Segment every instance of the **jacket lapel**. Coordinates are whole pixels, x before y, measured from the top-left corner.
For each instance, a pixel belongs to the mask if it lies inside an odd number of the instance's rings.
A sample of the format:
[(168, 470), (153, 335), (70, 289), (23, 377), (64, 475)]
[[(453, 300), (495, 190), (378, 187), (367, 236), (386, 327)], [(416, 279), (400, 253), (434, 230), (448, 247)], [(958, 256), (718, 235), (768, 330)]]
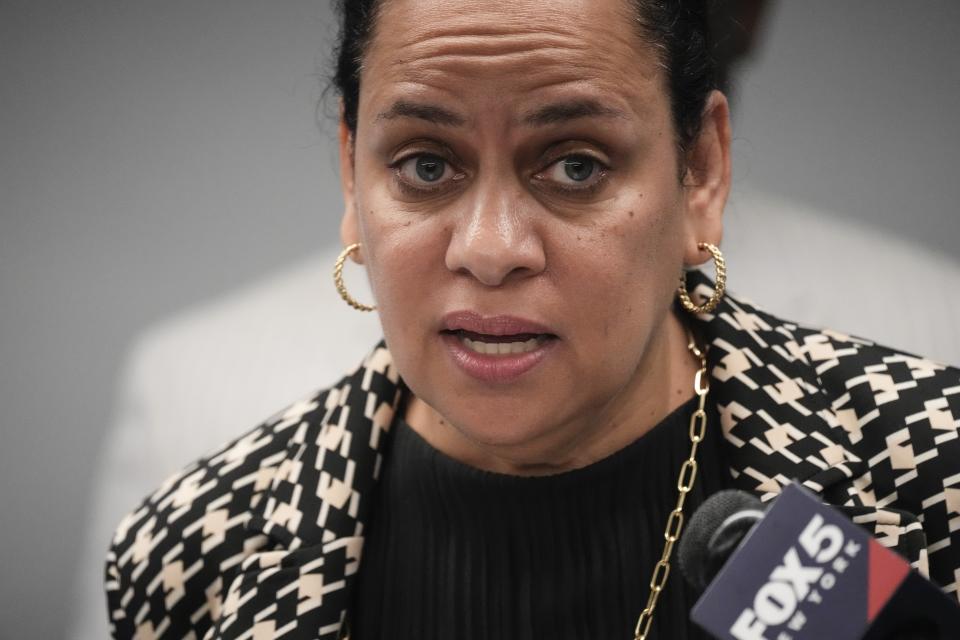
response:
[[(369, 522), (373, 493), (389, 431), (402, 394), (402, 384), (383, 342), (372, 351), (359, 368), (328, 391), (311, 400), (295, 405), (276, 418), (295, 431), (281, 460), (263, 461), (273, 478), (269, 488), (254, 506), (246, 528), (245, 554), (237, 574), (233, 577), (215, 628), (211, 629), (204, 639), (224, 640), (246, 637), (245, 630), (253, 629), (253, 637), (319, 638), (329, 640), (340, 637), (361, 555), (365, 523)], [(268, 467), (280, 463), (274, 471)]]
[(287, 549), (352, 536), (362, 536), (382, 458), (382, 453), (401, 395), (402, 385), (386, 346), (381, 342), (365, 359), (361, 365), (326, 394), (323, 416), (318, 422), (303, 421), (288, 445), (288, 456), (282, 463), (270, 490), (256, 511), (262, 530), (282, 542)]
[[(868, 465), (855, 454), (843, 422), (837, 416), (819, 378), (816, 365), (823, 361), (824, 334), (798, 331), (798, 325), (777, 319), (746, 302), (727, 295), (712, 314), (697, 315), (697, 322), (709, 345), (708, 364), (711, 374), (711, 393), (721, 418), (727, 459), (736, 487), (759, 495), (764, 502), (772, 499), (789, 483), (797, 480), (870, 530), (885, 545), (895, 548), (923, 573), (926, 569), (925, 541), (916, 515), (890, 508), (877, 508), (872, 495), (862, 489), (862, 480)], [(687, 275), (694, 300), (704, 301), (713, 293), (713, 283), (698, 270)]]
[[(729, 462), (739, 488), (759, 494), (763, 500), (770, 500), (790, 481), (798, 481), (818, 493), (826, 493), (838, 482), (862, 473), (863, 462), (853, 454), (842, 434), (832, 428), (838, 424), (828, 399), (819, 386), (815, 370), (805, 359), (805, 348), (794, 336), (794, 327), (728, 295), (712, 315), (697, 316), (709, 344), (708, 363), (710, 367), (713, 399), (718, 409), (730, 456)], [(693, 272), (687, 281), (697, 282), (692, 295), (706, 298), (712, 294), (712, 283), (699, 272)]]

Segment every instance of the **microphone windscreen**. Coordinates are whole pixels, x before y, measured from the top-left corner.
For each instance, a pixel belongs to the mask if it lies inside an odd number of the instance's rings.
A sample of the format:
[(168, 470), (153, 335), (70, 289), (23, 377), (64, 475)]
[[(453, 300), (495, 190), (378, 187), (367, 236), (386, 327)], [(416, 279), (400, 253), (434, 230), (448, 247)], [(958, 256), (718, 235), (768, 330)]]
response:
[[(711, 547), (711, 540), (727, 519), (738, 512), (749, 511), (763, 511), (764, 506), (758, 498), (744, 491), (728, 489), (712, 495), (695, 511), (681, 537), (677, 551), (677, 561), (680, 569), (686, 580), (698, 590), (703, 590), (713, 577), (726, 557), (718, 562)], [(735, 547), (735, 543), (733, 547), (725, 550), (727, 556)]]

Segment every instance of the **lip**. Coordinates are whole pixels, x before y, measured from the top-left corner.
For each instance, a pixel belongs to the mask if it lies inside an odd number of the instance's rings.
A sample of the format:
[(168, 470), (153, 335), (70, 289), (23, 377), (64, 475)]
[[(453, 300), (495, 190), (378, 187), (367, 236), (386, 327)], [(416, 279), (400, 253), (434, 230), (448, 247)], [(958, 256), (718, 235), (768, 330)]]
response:
[[(477, 380), (490, 384), (501, 384), (513, 382), (542, 362), (549, 354), (558, 341), (556, 334), (543, 324), (512, 316), (486, 316), (470, 311), (458, 311), (445, 315), (443, 322), (443, 328), (439, 336), (444, 342), (452, 358), (461, 370)], [(467, 348), (455, 332), (460, 331), (495, 336), (530, 334), (548, 334), (549, 338), (532, 351), (524, 353), (498, 354), (482, 354)]]
[(544, 334), (557, 335), (552, 329), (542, 324), (522, 318), (505, 315), (487, 316), (471, 311), (462, 310), (449, 313), (444, 316), (442, 330), (455, 331), (461, 330), (481, 334), (496, 336), (527, 334)]

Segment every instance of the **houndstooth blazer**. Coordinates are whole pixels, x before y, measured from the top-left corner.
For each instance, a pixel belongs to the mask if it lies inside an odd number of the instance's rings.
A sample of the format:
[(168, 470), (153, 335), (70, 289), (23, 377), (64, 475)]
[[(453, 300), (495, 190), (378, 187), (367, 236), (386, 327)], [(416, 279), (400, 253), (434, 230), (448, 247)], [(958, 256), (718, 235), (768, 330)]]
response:
[[(377, 478), (398, 404), (406, 390), (383, 343), (337, 385), (300, 401), (234, 441), (169, 478), (118, 526), (107, 557), (106, 584), (109, 616), (115, 638), (180, 638), (193, 639), (338, 638), (343, 632)], [(957, 595), (960, 574), (960, 371), (835, 332), (805, 328), (776, 318), (728, 295), (713, 314), (698, 316), (696, 326), (708, 348), (712, 399), (720, 413), (725, 455), (735, 486), (770, 500), (791, 480), (798, 480), (872, 532), (885, 545), (895, 549), (949, 593)], [(713, 283), (695, 271), (689, 278), (696, 298), (710, 296)]]

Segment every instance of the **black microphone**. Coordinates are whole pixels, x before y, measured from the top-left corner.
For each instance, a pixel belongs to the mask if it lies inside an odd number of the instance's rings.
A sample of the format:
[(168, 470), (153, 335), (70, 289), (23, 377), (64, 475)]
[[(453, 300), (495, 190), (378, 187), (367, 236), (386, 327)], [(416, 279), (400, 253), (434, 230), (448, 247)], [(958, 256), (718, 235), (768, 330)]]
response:
[(878, 543), (869, 533), (795, 483), (787, 487), (768, 509), (749, 493), (727, 490), (709, 497), (692, 517), (678, 545), (678, 563), (685, 578), (695, 588), (704, 592), (691, 612), (691, 619), (720, 640), (943, 640), (960, 638), (960, 606), (940, 590), (913, 570), (903, 558)]
[(728, 489), (711, 495), (695, 512), (680, 540), (677, 550), (678, 565), (687, 582), (700, 592), (704, 591), (752, 527), (763, 518), (765, 510), (763, 503), (753, 495), (743, 491)]

